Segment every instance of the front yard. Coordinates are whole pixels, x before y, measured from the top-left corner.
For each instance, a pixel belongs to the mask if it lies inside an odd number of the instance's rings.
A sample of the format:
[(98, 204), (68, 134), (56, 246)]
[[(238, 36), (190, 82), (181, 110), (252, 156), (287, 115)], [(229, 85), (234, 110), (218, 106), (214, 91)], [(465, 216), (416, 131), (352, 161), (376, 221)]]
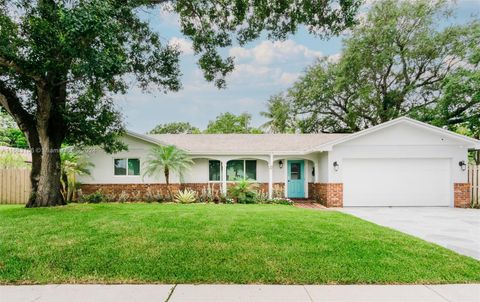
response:
[(480, 262), (410, 236), (334, 211), (317, 211), (277, 205), (213, 205), (145, 204), (76, 204), (55, 208), (26, 209), (20, 206), (0, 206), (0, 283), (259, 283), (304, 284), (343, 283), (442, 283), (480, 282)]

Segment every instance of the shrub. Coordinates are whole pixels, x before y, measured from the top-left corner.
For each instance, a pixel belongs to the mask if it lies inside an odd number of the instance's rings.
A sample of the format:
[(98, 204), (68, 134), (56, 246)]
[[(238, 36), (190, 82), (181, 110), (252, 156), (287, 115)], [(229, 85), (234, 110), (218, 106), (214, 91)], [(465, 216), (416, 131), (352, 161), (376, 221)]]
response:
[(293, 201), (287, 198), (272, 198), (267, 200), (267, 203), (274, 204), (289, 205), (293, 205)]
[(190, 189), (186, 189), (182, 191), (181, 190), (176, 193), (174, 197), (174, 201), (178, 203), (192, 203), (196, 202), (197, 198), (197, 193), (194, 191)]
[(107, 198), (105, 194), (104, 194), (100, 191), (96, 191), (96, 192), (89, 194), (83, 195), (82, 194), (80, 202), (93, 203), (97, 203), (106, 202), (107, 200)]
[(166, 198), (165, 196), (161, 194), (161, 192), (157, 190), (158, 191), (153, 192), (150, 188), (147, 188), (146, 192), (144, 195), (144, 200), (147, 202), (162, 202), (166, 200)]
[(124, 191), (122, 191), (119, 195), (117, 200), (121, 203), (129, 201), (130, 195)]
[(247, 180), (241, 180), (233, 186), (228, 189), (228, 193), (229, 197), (233, 198), (237, 203), (241, 203), (248, 204), (256, 203), (257, 199), (257, 189), (258, 185)]

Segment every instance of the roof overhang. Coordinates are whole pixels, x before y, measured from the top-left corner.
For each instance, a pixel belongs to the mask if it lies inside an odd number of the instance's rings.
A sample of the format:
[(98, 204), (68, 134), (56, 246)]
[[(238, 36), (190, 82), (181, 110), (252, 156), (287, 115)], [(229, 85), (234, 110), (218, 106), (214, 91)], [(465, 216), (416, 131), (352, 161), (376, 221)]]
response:
[(368, 135), (389, 127), (399, 124), (404, 123), (423, 129), (449, 137), (456, 140), (464, 142), (468, 149), (476, 150), (480, 150), (480, 140), (479, 140), (463, 135), (444, 129), (422, 122), (406, 117), (399, 117), (399, 118), (389, 121), (367, 129), (354, 133), (348, 136), (344, 137), (338, 139), (318, 146), (309, 150), (310, 152), (321, 151), (327, 151), (331, 150), (333, 146), (356, 139), (357, 138)]

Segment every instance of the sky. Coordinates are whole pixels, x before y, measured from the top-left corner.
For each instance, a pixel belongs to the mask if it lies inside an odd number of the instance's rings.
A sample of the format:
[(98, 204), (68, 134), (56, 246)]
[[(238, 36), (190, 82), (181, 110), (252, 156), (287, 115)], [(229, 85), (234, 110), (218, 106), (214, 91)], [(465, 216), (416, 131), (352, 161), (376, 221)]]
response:
[[(142, 17), (149, 22), (165, 42), (177, 45), (182, 51), (181, 60), (182, 82), (183, 88), (178, 92), (170, 92), (166, 94), (156, 90), (144, 92), (133, 86), (126, 94), (114, 96), (115, 103), (124, 116), (127, 129), (145, 134), (158, 124), (180, 121), (188, 122), (201, 129), (205, 129), (208, 123), (221, 113), (228, 111), (237, 114), (247, 112), (252, 115), (252, 125), (256, 127), (267, 121), (258, 113), (265, 110), (266, 102), (270, 96), (284, 91), (289, 88), (308, 66), (312, 64), (320, 57), (328, 57), (332, 60), (337, 59), (341, 52), (343, 35), (326, 40), (322, 40), (301, 29), (295, 35), (291, 35), (287, 40), (275, 42), (260, 38), (242, 47), (236, 46), (220, 51), (223, 55), (235, 56), (235, 70), (227, 78), (227, 89), (217, 89), (213, 83), (206, 82), (197, 64), (198, 57), (193, 54), (190, 41), (179, 32), (178, 18), (174, 15), (156, 10), (142, 12)], [(474, 17), (480, 18), (480, 0), (458, 0), (454, 7), (455, 17), (447, 23), (466, 23)], [(446, 22), (440, 22), (439, 27), (447, 26)]]

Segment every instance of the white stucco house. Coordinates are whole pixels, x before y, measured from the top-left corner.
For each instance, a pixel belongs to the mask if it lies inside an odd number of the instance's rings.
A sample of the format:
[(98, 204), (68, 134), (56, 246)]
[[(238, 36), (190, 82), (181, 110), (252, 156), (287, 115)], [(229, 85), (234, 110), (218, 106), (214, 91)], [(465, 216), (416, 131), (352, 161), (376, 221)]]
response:
[(468, 149), (480, 149), (480, 141), (408, 118), (402, 117), (354, 134), (241, 134), (143, 135), (128, 131), (123, 139), (129, 150), (110, 155), (99, 149), (87, 154), (93, 165), (90, 176), (81, 179), (84, 194), (98, 190), (106, 192), (137, 191), (141, 192), (149, 188), (163, 188), (164, 178), (143, 178), (142, 166), (151, 148), (156, 145), (174, 145), (186, 151), (195, 162), (181, 185), (176, 175), (172, 175), (171, 183), (178, 183), (177, 187), (188, 187), (198, 190), (208, 185), (215, 186), (225, 192), (229, 184), (242, 177), (257, 181), (270, 196), (279, 190), (288, 198), (317, 198), (326, 206), (431, 206), (460, 207), (467, 206), (470, 201), (470, 189), (467, 178)]

